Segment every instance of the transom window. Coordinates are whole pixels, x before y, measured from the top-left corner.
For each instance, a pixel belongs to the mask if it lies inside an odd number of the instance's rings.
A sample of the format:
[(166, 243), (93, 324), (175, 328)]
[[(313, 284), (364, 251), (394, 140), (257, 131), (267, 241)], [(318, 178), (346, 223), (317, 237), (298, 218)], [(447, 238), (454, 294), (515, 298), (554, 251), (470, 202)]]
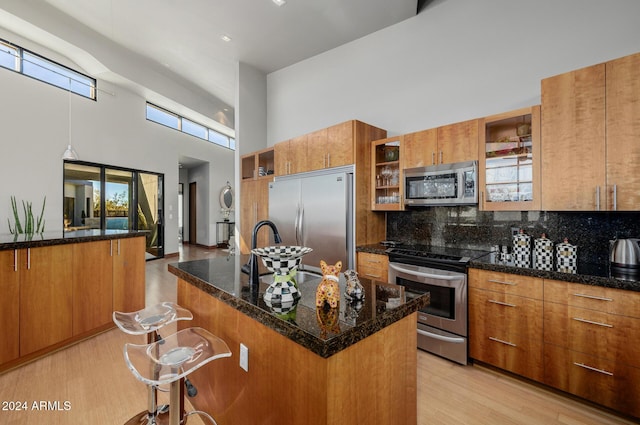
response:
[(177, 114), (147, 102), (146, 107), (146, 116), (147, 120), (155, 122), (182, 132), (219, 145), (235, 151), (235, 139), (203, 125), (183, 117)]
[(0, 39), (0, 67), (11, 70), (88, 98), (94, 100), (96, 99), (96, 80), (67, 67), (61, 65), (25, 49)]

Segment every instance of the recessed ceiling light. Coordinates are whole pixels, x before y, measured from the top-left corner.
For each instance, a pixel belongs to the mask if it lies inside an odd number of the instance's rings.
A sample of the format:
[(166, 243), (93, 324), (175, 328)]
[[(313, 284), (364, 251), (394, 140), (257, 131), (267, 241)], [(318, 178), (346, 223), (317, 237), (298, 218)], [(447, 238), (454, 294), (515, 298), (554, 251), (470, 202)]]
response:
[(221, 35), (221, 39), (226, 42), (229, 42), (233, 39), (227, 35)]
[(286, 4), (286, 0), (272, 0), (273, 3), (280, 7)]

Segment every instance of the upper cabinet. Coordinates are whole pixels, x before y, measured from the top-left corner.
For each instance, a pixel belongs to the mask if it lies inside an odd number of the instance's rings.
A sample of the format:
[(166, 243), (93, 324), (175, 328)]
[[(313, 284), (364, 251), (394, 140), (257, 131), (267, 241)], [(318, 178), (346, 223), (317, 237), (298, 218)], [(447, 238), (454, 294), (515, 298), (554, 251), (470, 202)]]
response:
[(481, 209), (490, 211), (501, 210), (536, 210), (540, 208), (540, 106), (535, 106), (484, 118), (480, 122), (478, 181), (480, 190), (479, 203)]
[(630, 211), (640, 209), (640, 142), (640, 53), (608, 62), (606, 64), (606, 159), (608, 202), (608, 209)]
[(303, 135), (274, 145), (275, 165), (275, 175), (278, 176), (298, 173), (301, 172), (308, 171), (308, 135)]
[(542, 210), (578, 210), (595, 211), (640, 210), (640, 194), (637, 189), (640, 182), (640, 144), (636, 142), (640, 128), (640, 53), (552, 77), (542, 80)]
[(404, 168), (409, 168), (429, 166), (435, 164), (436, 156), (438, 149), (438, 131), (436, 128), (403, 135), (403, 154)]
[(372, 142), (372, 146), (371, 153), (372, 157), (371, 180), (373, 187), (371, 199), (371, 208), (375, 211), (381, 211), (400, 210), (404, 209), (402, 189), (403, 169), (401, 158), (402, 153), (401, 150), (402, 136), (389, 138), (379, 140)]
[(474, 119), (458, 123), (451, 124), (440, 127), (403, 135), (403, 147), (404, 155), (403, 164), (404, 168), (409, 168), (477, 160), (478, 156), (478, 120)]
[(477, 160), (478, 148), (478, 120), (474, 119), (439, 127), (437, 128), (438, 150), (434, 156), (435, 160), (437, 164), (462, 162)]
[(269, 148), (241, 156), (241, 180), (250, 180), (273, 175), (275, 166), (274, 159), (274, 148)]

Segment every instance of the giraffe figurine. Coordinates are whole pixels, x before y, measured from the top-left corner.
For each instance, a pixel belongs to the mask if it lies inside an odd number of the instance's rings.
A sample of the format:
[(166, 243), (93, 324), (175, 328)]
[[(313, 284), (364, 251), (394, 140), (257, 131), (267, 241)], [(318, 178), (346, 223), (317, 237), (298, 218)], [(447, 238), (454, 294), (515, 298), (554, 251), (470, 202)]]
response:
[(343, 262), (339, 261), (334, 265), (329, 265), (323, 260), (321, 260), (320, 265), (323, 276), (322, 280), (319, 284), (316, 291), (316, 307), (323, 307), (326, 301), (332, 309), (338, 307), (339, 297), (339, 277)]

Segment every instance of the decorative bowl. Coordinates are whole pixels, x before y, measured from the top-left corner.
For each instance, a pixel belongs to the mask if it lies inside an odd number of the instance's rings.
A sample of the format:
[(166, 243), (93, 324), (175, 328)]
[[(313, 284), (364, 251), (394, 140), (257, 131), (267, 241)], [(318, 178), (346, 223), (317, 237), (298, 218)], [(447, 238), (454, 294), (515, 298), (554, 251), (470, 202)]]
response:
[(303, 256), (313, 250), (311, 248), (299, 246), (268, 246), (270, 247), (256, 248), (250, 251), (261, 258), (263, 263), (268, 270), (276, 274), (283, 275), (287, 274), (299, 265)]

